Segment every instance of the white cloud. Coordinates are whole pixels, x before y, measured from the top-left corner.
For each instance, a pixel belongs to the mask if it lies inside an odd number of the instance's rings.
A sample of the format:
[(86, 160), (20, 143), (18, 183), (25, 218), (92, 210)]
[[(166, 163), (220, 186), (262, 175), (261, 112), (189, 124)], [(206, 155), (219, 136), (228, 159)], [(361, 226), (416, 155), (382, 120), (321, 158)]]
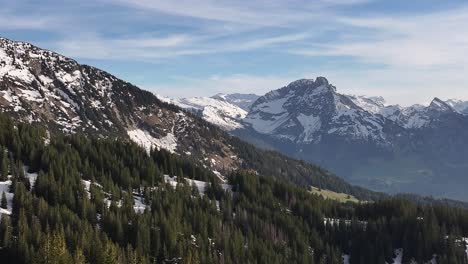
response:
[(307, 38), (309, 34), (303, 33), (291, 34), (273, 36), (257, 37), (254, 39), (230, 39), (214, 41), (208, 36), (182, 35), (170, 35), (162, 37), (139, 37), (120, 39), (103, 38), (94, 34), (71, 36), (65, 40), (57, 42), (55, 47), (59, 52), (75, 58), (106, 59), (141, 61), (150, 62), (156, 60), (163, 60), (180, 56), (197, 55), (235, 52), (253, 50), (275, 45), (299, 41)]
[(40, 29), (50, 29), (54, 24), (58, 22), (58, 19), (45, 17), (18, 16), (7, 14), (3, 12), (0, 12), (0, 29), (5, 30), (31, 29), (35, 30)]
[(152, 37), (142, 38), (140, 37), (136, 38), (132, 38), (111, 40), (109, 41), (115, 42), (116, 45), (123, 47), (146, 48), (162, 48), (175, 47), (189, 44), (193, 41), (192, 37), (188, 35), (171, 35), (164, 37)]
[(417, 16), (398, 16), (363, 18), (341, 18), (340, 22), (356, 28), (351, 33), (347, 32), (344, 40), (312, 46), (308, 48), (296, 49), (291, 50), (292, 53), (314, 56), (351, 56), (368, 63), (375, 63), (396, 66), (430, 67), (437, 66), (454, 66), (468, 63), (468, 27), (468, 9), (462, 9)]
[[(315, 15), (309, 12), (308, 7), (312, 7), (316, 8), (317, 3), (311, 5), (307, 2), (303, 2), (298, 5), (297, 1), (266, 1), (262, 0), (246, 1), (236, 1), (222, 0), (218, 1), (208, 0), (199, 0), (195, 1), (189, 0), (170, 1), (164, 0), (117, 0), (116, 2), (132, 7), (147, 11), (155, 11), (176, 16), (188, 17), (196, 19), (217, 21), (227, 23), (256, 25), (257, 26), (278, 26), (288, 24), (293, 22), (304, 21), (308, 15), (309, 18)], [(301, 8), (293, 8), (297, 6)]]

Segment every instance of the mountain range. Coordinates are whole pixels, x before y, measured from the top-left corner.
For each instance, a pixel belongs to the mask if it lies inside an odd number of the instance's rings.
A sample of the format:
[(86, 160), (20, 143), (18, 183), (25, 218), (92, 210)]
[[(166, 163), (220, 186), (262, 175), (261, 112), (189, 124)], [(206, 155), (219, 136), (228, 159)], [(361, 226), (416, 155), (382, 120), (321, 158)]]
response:
[[(18, 120), (46, 126), (50, 129), (64, 133), (82, 133), (105, 138), (114, 137), (133, 140), (147, 149), (161, 148), (182, 156), (223, 176), (233, 170), (248, 169), (262, 175), (270, 175), (289, 180), (301, 185), (311, 185), (356, 195), (371, 196), (375, 194), (352, 186), (334, 175), (336, 173), (352, 183), (381, 192), (398, 193), (409, 192), (468, 201), (463, 187), (468, 181), (466, 177), (468, 146), (468, 103), (458, 100), (445, 101), (435, 98), (428, 106), (418, 105), (407, 107), (386, 104), (383, 98), (341, 94), (326, 78), (302, 79), (261, 96), (250, 94), (218, 94), (211, 97), (172, 99), (156, 96), (97, 68), (81, 64), (64, 56), (24, 43), (0, 38), (0, 110)], [(279, 163), (281, 171), (267, 164)], [(251, 143), (259, 148), (245, 143), (238, 138)]]
[[(284, 87), (258, 97), (247, 109), (245, 104), (239, 105), (216, 96), (209, 98), (192, 98), (173, 100), (175, 104), (187, 109), (195, 109), (200, 116), (239, 137), (263, 148), (276, 150), (295, 158), (318, 164), (344, 177), (351, 182), (376, 190), (393, 193), (408, 192), (467, 200), (468, 196), (463, 187), (468, 181), (466, 175), (468, 147), (468, 103), (460, 100), (442, 100), (435, 97), (429, 105), (414, 105), (407, 107), (396, 105), (387, 105), (383, 97), (371, 97), (341, 94), (325, 77), (319, 77), (314, 80), (308, 79), (297, 80)], [(224, 125), (229, 120), (230, 126)]]
[[(333, 174), (319, 167), (271, 151), (261, 150), (229, 134), (217, 126), (230, 131), (242, 128), (237, 121), (246, 117), (247, 112), (234, 104), (247, 105), (256, 98), (251, 95), (217, 95), (213, 98), (194, 98), (176, 101), (154, 95), (97, 68), (80, 64), (74, 60), (53, 52), (39, 48), (31, 44), (0, 38), (0, 111), (17, 120), (46, 127), (48, 130), (65, 134), (82, 134), (102, 138), (116, 138), (120, 140), (131, 140), (144, 147), (148, 152), (152, 149), (164, 149), (187, 160), (212, 171), (224, 182), (226, 175), (237, 170), (247, 170), (259, 175), (266, 175), (290, 181), (302, 186), (313, 186), (350, 194), (363, 199), (370, 199), (382, 195), (349, 184)], [(183, 106), (186, 110), (171, 103)], [(198, 107), (203, 103), (205, 107)]]

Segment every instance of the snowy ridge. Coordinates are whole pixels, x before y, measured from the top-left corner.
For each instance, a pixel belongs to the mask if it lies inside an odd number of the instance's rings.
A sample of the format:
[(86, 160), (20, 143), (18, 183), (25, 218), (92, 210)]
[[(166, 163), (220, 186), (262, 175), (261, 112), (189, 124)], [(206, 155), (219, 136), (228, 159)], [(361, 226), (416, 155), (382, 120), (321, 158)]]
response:
[(385, 99), (382, 97), (368, 97), (360, 95), (361, 96), (352, 95), (348, 95), (348, 98), (352, 100), (356, 105), (362, 108), (362, 109), (374, 114), (378, 113), (382, 110), (381, 109), (385, 107)]
[(207, 97), (191, 97), (193, 98), (188, 98), (176, 100), (173, 101), (175, 104), (183, 108), (191, 110), (195, 112), (200, 112), (202, 117), (207, 121), (216, 125), (228, 131), (243, 127), (239, 120), (243, 119), (248, 113), (243, 109), (235, 105), (223, 100)]
[(468, 115), (468, 101), (464, 101), (455, 99), (450, 99), (446, 101), (445, 101), (450, 107), (459, 113), (464, 115)]
[(259, 96), (255, 94), (243, 94), (235, 93), (233, 94), (218, 94), (214, 96), (211, 97), (211, 98), (225, 101), (229, 103), (237, 106), (246, 111), (248, 111), (250, 107), (260, 96)]
[(64, 132), (71, 133), (77, 132), (80, 127), (95, 130), (106, 121), (109, 126), (113, 123), (105, 119), (99, 124), (84, 119), (81, 113), (83, 106), (78, 100), (89, 100), (89, 106), (96, 108), (102, 107), (101, 97), (110, 98), (111, 83), (116, 79), (109, 75), (101, 76), (103, 80), (93, 83), (94, 77), (75, 61), (56, 53), (38, 48), (28, 43), (14, 42), (0, 37), (0, 83), (4, 83), (7, 88), (0, 93), (0, 104), (4, 112), (14, 112), (31, 122), (42, 121), (45, 116), (52, 117)]
[(211, 97), (194, 97), (178, 99), (171, 99), (160, 95), (156, 95), (160, 100), (167, 103), (176, 105), (186, 110), (196, 114), (203, 118), (205, 120), (227, 131), (243, 128), (241, 121), (247, 114), (248, 112), (238, 106), (227, 101), (219, 95)]

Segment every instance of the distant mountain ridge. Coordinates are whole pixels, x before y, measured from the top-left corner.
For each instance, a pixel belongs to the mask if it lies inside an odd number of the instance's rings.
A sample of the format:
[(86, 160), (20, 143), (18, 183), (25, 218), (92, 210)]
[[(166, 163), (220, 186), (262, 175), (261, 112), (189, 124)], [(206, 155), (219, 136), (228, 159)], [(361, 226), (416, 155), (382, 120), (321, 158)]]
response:
[(460, 183), (468, 183), (464, 173), (468, 163), (463, 157), (468, 156), (468, 102), (457, 100), (442, 100), (435, 97), (429, 105), (415, 105), (407, 107), (386, 104), (384, 97), (372, 97), (341, 94), (325, 77), (319, 77), (314, 80), (308, 79), (297, 80), (286, 86), (268, 93), (253, 102), (244, 118), (236, 118), (236, 129), (228, 129), (234, 134), (261, 147), (277, 150), (290, 156), (318, 164), (348, 178), (351, 182), (382, 191), (393, 192), (416, 192), (426, 195), (444, 196), (457, 199), (468, 199)]
[(212, 98), (222, 100), (234, 105), (235, 105), (246, 111), (250, 110), (250, 106), (261, 96), (259, 96), (255, 94), (245, 94), (236, 93), (232, 94), (217, 94), (211, 97)]

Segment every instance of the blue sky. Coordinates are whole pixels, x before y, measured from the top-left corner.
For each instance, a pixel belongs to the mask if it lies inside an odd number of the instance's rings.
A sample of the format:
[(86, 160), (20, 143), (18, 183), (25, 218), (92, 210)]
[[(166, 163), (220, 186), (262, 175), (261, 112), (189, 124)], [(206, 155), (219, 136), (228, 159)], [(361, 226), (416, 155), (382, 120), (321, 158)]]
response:
[(248, 1), (218, 0), (112, 0), (74, 1), (62, 0), (24, 1), (0, 0), (0, 35), (11, 39), (31, 42), (41, 47), (53, 50), (77, 60), (106, 70), (145, 89), (170, 97), (206, 96), (221, 92), (245, 92), (261, 94), (284, 85), (296, 79), (325, 76), (343, 93), (384, 96), (389, 103), (407, 104), (428, 102), (434, 97), (468, 99), (468, 3), (463, 0), (442, 1), (438, 0), (308, 0), (252, 0)]

